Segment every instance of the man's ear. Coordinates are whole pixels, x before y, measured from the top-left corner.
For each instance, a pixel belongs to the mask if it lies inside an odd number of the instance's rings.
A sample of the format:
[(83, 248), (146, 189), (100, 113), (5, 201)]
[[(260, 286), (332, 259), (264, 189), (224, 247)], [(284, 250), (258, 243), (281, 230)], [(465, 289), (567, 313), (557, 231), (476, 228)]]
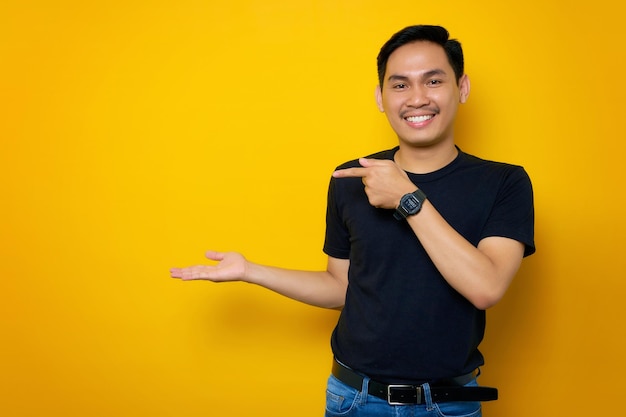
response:
[(460, 103), (465, 103), (468, 99), (470, 91), (470, 82), (469, 77), (465, 74), (464, 74), (459, 81)]
[(378, 109), (382, 112), (384, 112), (385, 111), (382, 103), (382, 91), (380, 86), (379, 85), (376, 87), (375, 94), (376, 102)]

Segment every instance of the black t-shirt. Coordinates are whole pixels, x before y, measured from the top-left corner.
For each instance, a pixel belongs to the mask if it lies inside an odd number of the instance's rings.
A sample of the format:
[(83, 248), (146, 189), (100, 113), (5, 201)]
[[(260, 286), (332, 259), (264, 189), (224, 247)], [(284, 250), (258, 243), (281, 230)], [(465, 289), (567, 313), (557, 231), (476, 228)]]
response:
[[(445, 281), (430, 259), (407, 222), (394, 219), (392, 210), (375, 208), (369, 204), (360, 178), (332, 178), (329, 187), (326, 237), (323, 251), (329, 256), (350, 260), (349, 281), (345, 304), (331, 339), (332, 350), (338, 360), (378, 381), (392, 383), (418, 383), (466, 374), (484, 363), (478, 348), (485, 331), (485, 312), (476, 308)], [(428, 174), (409, 174), (410, 179), (427, 195), (429, 200), (452, 227), (476, 247), (482, 238), (493, 236), (512, 238), (525, 244), (525, 256), (534, 253), (534, 216), (532, 186), (528, 176), (522, 167), (483, 160), (459, 151), (457, 158), (444, 168)], [(378, 159), (392, 159), (398, 147), (369, 156)], [(342, 165), (339, 169), (360, 166), (356, 160)]]

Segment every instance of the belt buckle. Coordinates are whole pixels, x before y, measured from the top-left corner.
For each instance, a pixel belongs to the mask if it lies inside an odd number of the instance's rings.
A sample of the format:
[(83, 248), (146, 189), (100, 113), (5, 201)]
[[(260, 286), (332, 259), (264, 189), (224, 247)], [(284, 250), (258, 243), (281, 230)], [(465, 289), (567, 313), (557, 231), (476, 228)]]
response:
[[(387, 385), (387, 400), (389, 405), (419, 404), (421, 404), (422, 400), (422, 386), (406, 385), (392, 385)], [(407, 393), (409, 393), (411, 397), (407, 397)]]

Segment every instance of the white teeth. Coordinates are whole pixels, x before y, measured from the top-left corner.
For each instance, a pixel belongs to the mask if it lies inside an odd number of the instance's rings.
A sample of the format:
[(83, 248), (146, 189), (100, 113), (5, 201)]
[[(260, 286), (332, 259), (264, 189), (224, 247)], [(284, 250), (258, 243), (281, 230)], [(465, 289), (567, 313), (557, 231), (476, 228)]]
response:
[(407, 117), (406, 120), (412, 123), (419, 123), (433, 118), (433, 115), (425, 115), (421, 116), (415, 116)]

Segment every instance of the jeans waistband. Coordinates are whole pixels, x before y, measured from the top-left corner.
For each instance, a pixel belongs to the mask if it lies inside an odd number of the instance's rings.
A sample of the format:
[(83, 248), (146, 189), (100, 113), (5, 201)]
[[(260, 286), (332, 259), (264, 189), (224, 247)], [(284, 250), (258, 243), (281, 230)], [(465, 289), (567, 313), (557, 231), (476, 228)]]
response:
[[(498, 393), (496, 388), (486, 387), (468, 387), (464, 386), (476, 378), (478, 372), (476, 371), (457, 377), (428, 383), (433, 402), (472, 401), (488, 401), (497, 399)], [(368, 394), (372, 395), (385, 400), (391, 405), (410, 404), (426, 404), (423, 395), (423, 384), (419, 385), (401, 384), (386, 384), (370, 379), (368, 386)], [(346, 366), (335, 360), (332, 369), (332, 373), (338, 380), (360, 391), (365, 377)]]

